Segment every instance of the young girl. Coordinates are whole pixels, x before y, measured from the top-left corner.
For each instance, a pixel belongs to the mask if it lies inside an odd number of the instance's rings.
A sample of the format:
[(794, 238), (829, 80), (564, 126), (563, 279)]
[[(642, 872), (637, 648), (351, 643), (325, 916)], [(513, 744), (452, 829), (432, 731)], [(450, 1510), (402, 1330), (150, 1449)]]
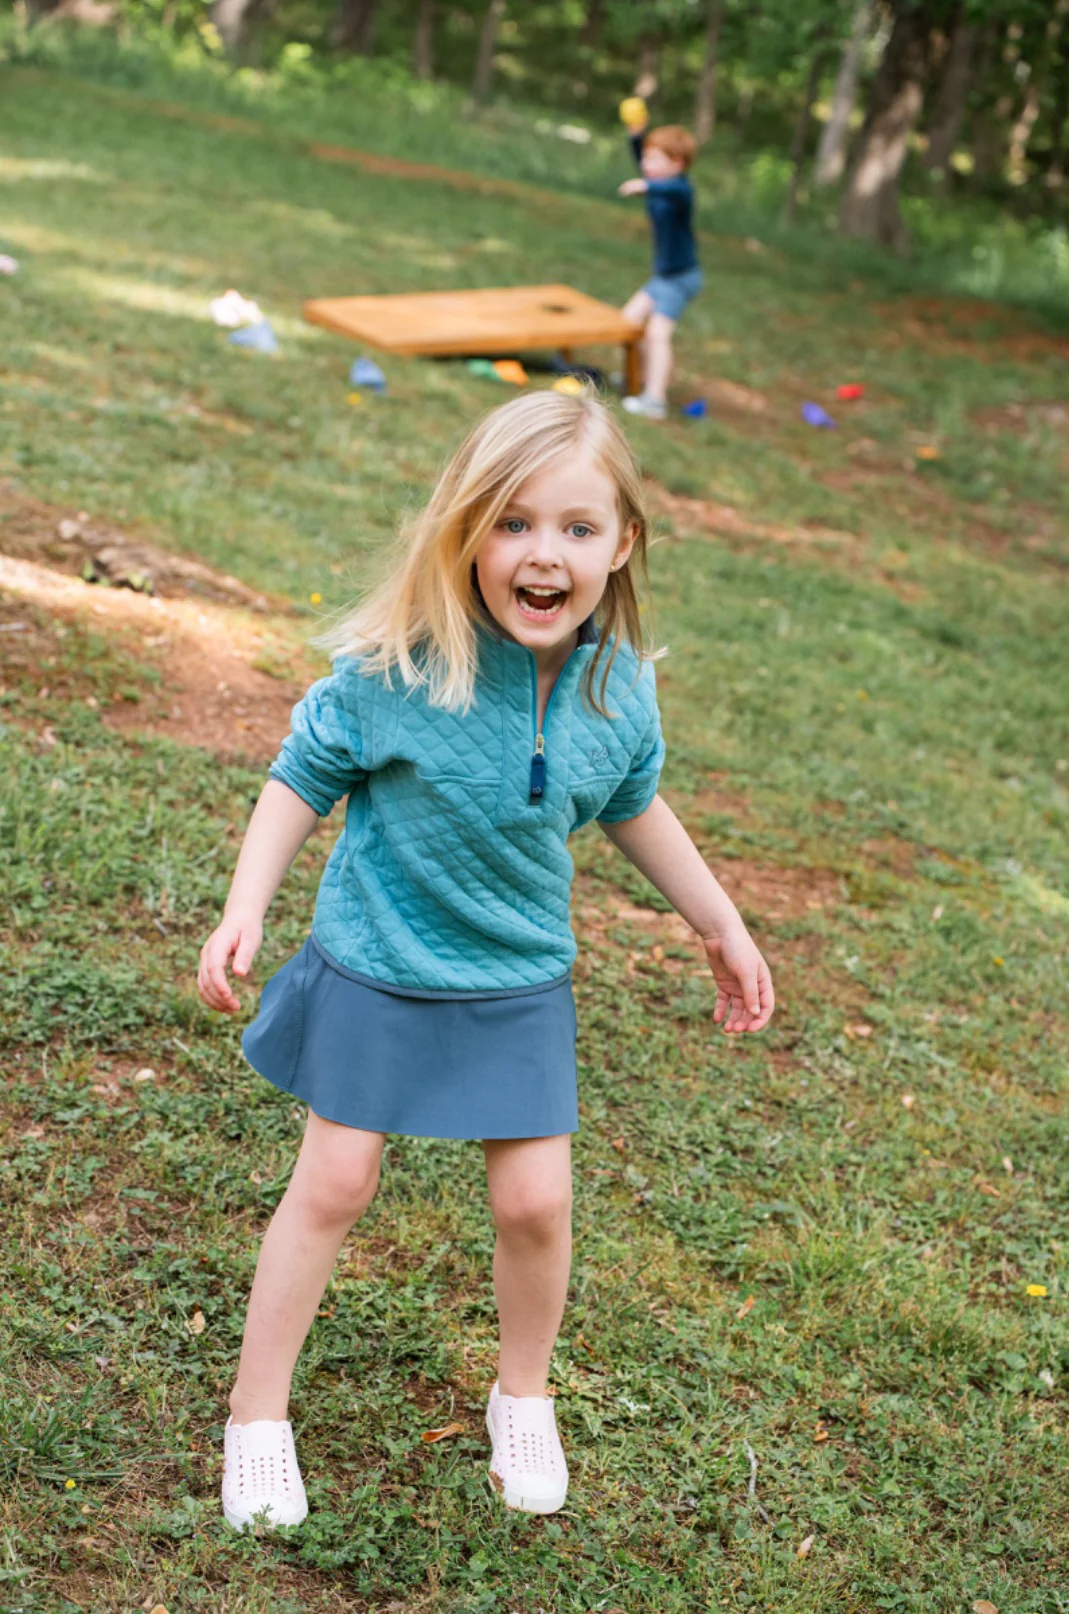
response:
[(645, 578), (647, 531), (639, 473), (620, 428), (597, 398), (540, 391), (499, 407), (473, 430), (446, 469), (392, 573), (328, 638), (340, 657), (303, 698), (249, 824), (222, 922), (202, 949), (198, 990), (213, 1009), (238, 1011), (226, 970), (248, 975), (272, 896), (316, 821), (347, 795), (345, 826), (324, 872), (309, 940), (267, 985), (242, 1047), (253, 1068), (309, 1107), (295, 1173), (262, 1241), (225, 1435), (224, 1517), (239, 1530), (258, 1515), (271, 1525), (300, 1523), (308, 1510), (287, 1414), (291, 1375), (342, 1243), (375, 1194), (385, 1133), (482, 1140), (497, 1238), (492, 1272), (501, 1326), (498, 1377), (489, 1393), (490, 1481), (507, 1506), (548, 1514), (563, 1506), (569, 1476), (545, 1385), (570, 1273), (570, 1135), (578, 1129), (567, 835), (593, 819), (702, 937), (717, 988), (713, 1018), (732, 1034), (761, 1030), (774, 1011), (770, 974), (740, 917), (657, 789), (664, 754), (650, 654), (643, 649), (635, 575)]

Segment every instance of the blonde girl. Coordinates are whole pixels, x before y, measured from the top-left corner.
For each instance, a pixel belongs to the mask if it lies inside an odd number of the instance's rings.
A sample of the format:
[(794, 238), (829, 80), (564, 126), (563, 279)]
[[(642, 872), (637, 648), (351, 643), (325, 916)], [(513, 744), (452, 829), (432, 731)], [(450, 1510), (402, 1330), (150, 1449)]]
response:
[(386, 1133), (481, 1140), (496, 1238), (493, 1272), (500, 1334), (497, 1383), (489, 1390), (490, 1484), (507, 1506), (547, 1514), (563, 1506), (569, 1476), (546, 1383), (570, 1272), (571, 1136), (578, 1128), (567, 836), (592, 819), (702, 937), (717, 988), (713, 1019), (731, 1034), (760, 1031), (774, 1010), (770, 973), (741, 919), (657, 789), (664, 755), (651, 654), (644, 648), (636, 583), (645, 579), (647, 531), (639, 472), (617, 422), (597, 398), (544, 391), (504, 404), (479, 423), (457, 451), (384, 580), (330, 636), (335, 667), (303, 697), (248, 827), (221, 923), (203, 947), (197, 986), (211, 1008), (239, 1011), (227, 972), (245, 977), (261, 943), (264, 914), (289, 865), (319, 819), (346, 797), (345, 822), (322, 877), (309, 939), (268, 983), (242, 1046), (255, 1070), (309, 1107), (295, 1172), (262, 1241), (225, 1436), (223, 1511), (232, 1526), (298, 1524), (308, 1511), (287, 1410), (291, 1376), (344, 1238), (374, 1197)]

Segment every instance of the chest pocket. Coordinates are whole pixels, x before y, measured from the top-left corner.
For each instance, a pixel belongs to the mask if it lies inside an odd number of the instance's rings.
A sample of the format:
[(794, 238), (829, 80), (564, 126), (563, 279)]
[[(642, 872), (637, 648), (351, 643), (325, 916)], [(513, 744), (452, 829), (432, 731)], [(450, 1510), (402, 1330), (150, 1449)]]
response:
[(610, 731), (592, 731), (584, 726), (573, 735), (569, 789), (572, 807), (572, 828), (578, 828), (595, 818), (608, 802), (628, 774), (632, 760), (629, 747)]

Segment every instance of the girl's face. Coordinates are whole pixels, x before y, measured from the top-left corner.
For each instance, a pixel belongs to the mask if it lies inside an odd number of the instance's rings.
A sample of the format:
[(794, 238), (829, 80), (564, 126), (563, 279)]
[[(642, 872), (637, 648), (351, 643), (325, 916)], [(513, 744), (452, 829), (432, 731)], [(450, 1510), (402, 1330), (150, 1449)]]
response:
[(476, 571), (484, 602), (497, 624), (515, 640), (533, 651), (537, 660), (552, 663), (555, 653), (575, 647), (577, 630), (601, 601), (610, 571), (625, 564), (637, 535), (632, 527), (622, 530), (616, 486), (586, 446), (568, 458), (559, 460), (523, 484), (487, 536), (475, 558)]

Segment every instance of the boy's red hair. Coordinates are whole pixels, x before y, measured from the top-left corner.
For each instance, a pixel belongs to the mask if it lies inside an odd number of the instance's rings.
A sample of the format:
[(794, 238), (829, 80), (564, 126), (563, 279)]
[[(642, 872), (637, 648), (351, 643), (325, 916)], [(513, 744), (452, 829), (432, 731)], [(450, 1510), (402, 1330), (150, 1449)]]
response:
[(679, 163), (684, 171), (689, 169), (695, 158), (697, 151), (697, 142), (689, 130), (679, 125), (669, 125), (655, 128), (645, 136), (644, 146), (657, 148), (672, 160)]

